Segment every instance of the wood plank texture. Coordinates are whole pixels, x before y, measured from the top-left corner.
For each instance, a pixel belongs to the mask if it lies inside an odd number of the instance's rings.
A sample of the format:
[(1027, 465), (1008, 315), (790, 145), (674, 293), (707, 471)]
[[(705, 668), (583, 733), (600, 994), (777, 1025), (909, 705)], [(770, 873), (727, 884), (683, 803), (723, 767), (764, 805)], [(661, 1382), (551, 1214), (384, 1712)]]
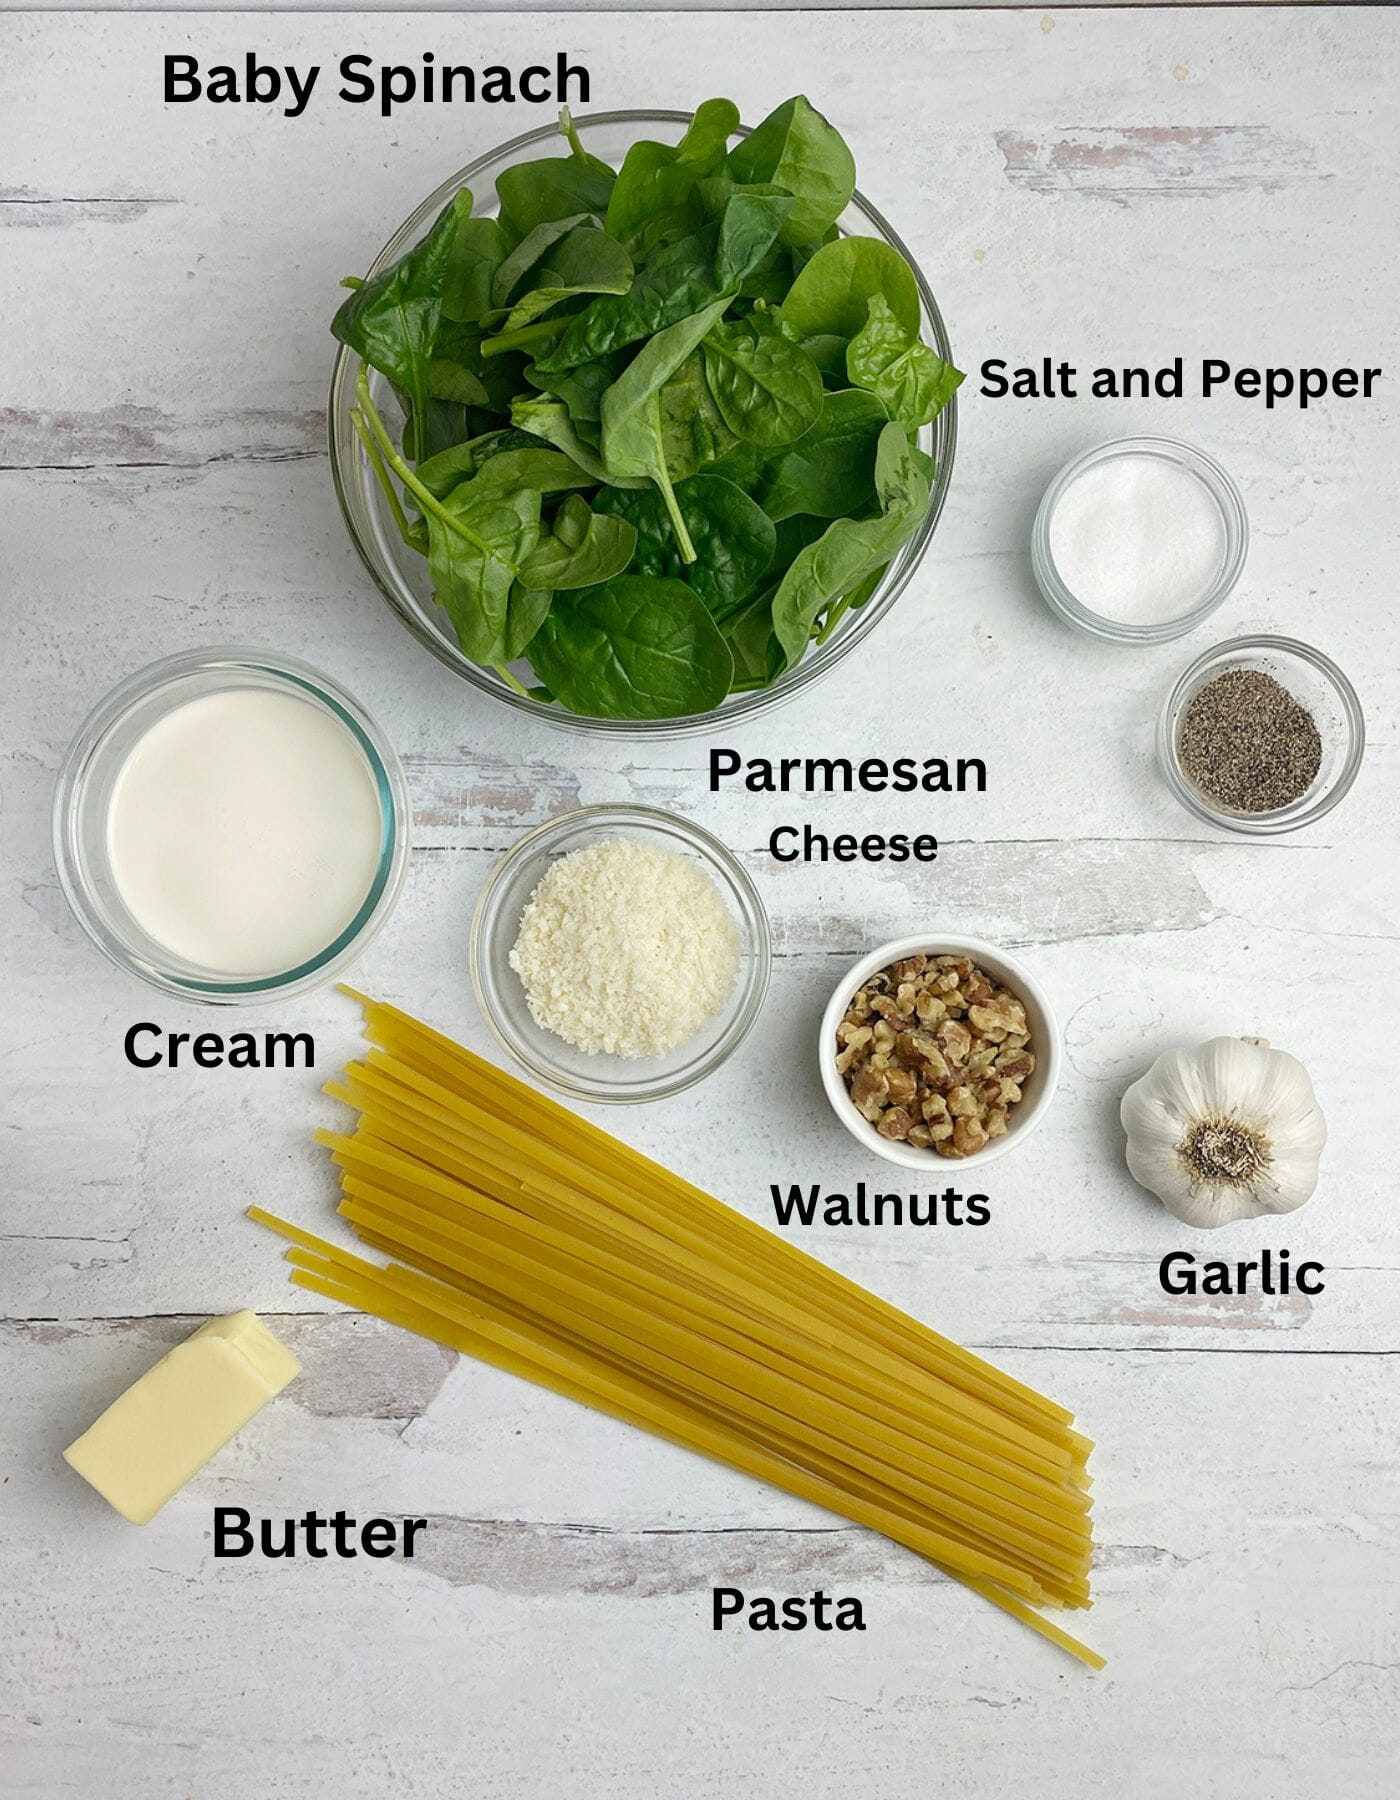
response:
[[(9, 649), (0, 690), (0, 1381), (0, 1790), (18, 1800), (377, 1800), (389, 1791), (426, 1800), (651, 1800), (652, 1795), (1089, 1800), (1383, 1800), (1400, 1759), (1395, 1373), (1400, 1352), (1400, 1231), (1388, 1139), (1389, 1025), (1400, 996), (1396, 437), (1400, 14), (1388, 9), (900, 10), (701, 16), (196, 16), (7, 17), (0, 63), (0, 309), (14, 353), (0, 361), (0, 577)], [(1058, 1008), (1068, 1052), (1061, 1090), (1033, 1143), (985, 1172), (985, 1227), (788, 1229), (804, 1247), (1072, 1405), (1097, 1440), (1098, 1606), (1083, 1629), (1112, 1659), (1094, 1680), (898, 1549), (716, 1466), (288, 1288), (276, 1246), (239, 1216), (251, 1199), (307, 1221), (328, 1217), (334, 1183), (308, 1132), (338, 1115), (315, 1087), (357, 1048), (355, 1009), (333, 993), (303, 998), (274, 1022), (316, 1036), (316, 1072), (131, 1069), (121, 1039), (138, 1018), (189, 1031), (211, 1020), (137, 988), (86, 945), (56, 886), (47, 820), (56, 766), (84, 714), (119, 677), (177, 648), (262, 641), (322, 665), (364, 700), (402, 751), (413, 792), (415, 857), (403, 901), (355, 977), (490, 1055), (466, 974), (470, 910), (494, 860), (525, 828), (584, 803), (631, 798), (687, 813), (741, 852), (771, 912), (777, 956), (770, 1004), (744, 1051), (693, 1095), (602, 1122), (768, 1225), (772, 1185), (902, 1187), (832, 1120), (815, 1073), (815, 1023), (846, 961), (923, 923), (1019, 946)], [(425, 656), (379, 601), (343, 534), (323, 447), (334, 283), (362, 264), (424, 191), (539, 115), (521, 108), (405, 107), (389, 122), (325, 98), (303, 117), (158, 104), (159, 57), (170, 48), (330, 63), (350, 49), (410, 61), (428, 46), (507, 63), (563, 42), (594, 71), (594, 106), (677, 105), (731, 91), (748, 118), (800, 87), (848, 131), (867, 190), (928, 270), (965, 367), (983, 360), (1384, 366), (1378, 398), (1272, 410), (1237, 399), (991, 402), (967, 383), (951, 502), (920, 574), (883, 626), (825, 684), (720, 740), (748, 756), (982, 756), (987, 792), (945, 797), (757, 795), (707, 782), (708, 741), (601, 743), (519, 720)], [(1140, 430), (1199, 440), (1241, 483), (1254, 535), (1245, 579), (1212, 626), (1185, 643), (1133, 654), (1070, 636), (1040, 603), (1028, 568), (1028, 525), (1050, 474), (1095, 440)], [(1260, 628), (1298, 636), (1335, 655), (1359, 686), (1371, 737), (1356, 790), (1321, 826), (1266, 846), (1233, 841), (1188, 821), (1154, 770), (1154, 715), (1181, 666), (1213, 640)], [(1180, 1228), (1126, 1177), (1116, 1110), (1123, 1088), (1164, 1047), (1225, 1031), (1264, 1035), (1308, 1062), (1331, 1127), (1320, 1193), (1298, 1216), (1203, 1237)], [(58, 1449), (200, 1317), (248, 1304), (266, 1313), (307, 1373), (144, 1532), (128, 1528), (60, 1464)], [(278, 1516), (342, 1507), (432, 1520), (414, 1563), (214, 1561), (212, 1506)], [(1246, 1258), (1279, 1245), (1327, 1265), (1320, 1297), (1166, 1298), (1156, 1272), (1168, 1251)], [(765, 1637), (710, 1630), (711, 1586), (801, 1594), (819, 1583), (866, 1601), (867, 1633)], [(934, 833), (942, 848), (931, 868), (777, 864), (764, 847), (776, 825)]]

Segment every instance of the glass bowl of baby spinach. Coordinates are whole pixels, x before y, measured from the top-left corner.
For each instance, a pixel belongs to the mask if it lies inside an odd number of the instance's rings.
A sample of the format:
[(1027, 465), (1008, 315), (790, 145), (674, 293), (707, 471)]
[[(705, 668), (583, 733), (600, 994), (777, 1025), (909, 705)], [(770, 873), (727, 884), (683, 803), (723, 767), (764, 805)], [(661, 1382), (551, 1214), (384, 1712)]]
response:
[(329, 418), (334, 485), (355, 547), (390, 607), (419, 641), (467, 683), (563, 728), (604, 735), (680, 736), (762, 712), (808, 688), (842, 661), (890, 610), (919, 567), (945, 504), (955, 453), (957, 372), (933, 291), (893, 228), (854, 186), (854, 164), (835, 130), (800, 97), (748, 132), (729, 101), (707, 101), (694, 113), (638, 110), (598, 114), (525, 133), (447, 179), (401, 225), (339, 310)]

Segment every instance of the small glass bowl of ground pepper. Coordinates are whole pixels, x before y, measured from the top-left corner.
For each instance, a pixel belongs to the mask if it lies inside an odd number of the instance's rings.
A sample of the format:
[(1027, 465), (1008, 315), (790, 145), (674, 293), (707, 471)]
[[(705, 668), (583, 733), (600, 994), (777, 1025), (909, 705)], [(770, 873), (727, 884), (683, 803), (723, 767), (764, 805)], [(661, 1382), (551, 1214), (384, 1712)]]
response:
[(1208, 823), (1247, 836), (1265, 836), (1292, 831), (1319, 820), (1345, 795), (1356, 777), (1364, 750), (1364, 722), (1358, 698), (1349, 680), (1329, 658), (1299, 641), (1277, 636), (1253, 636), (1223, 642), (1189, 665), (1168, 696), (1158, 723), (1158, 754), (1168, 785), (1187, 810)]

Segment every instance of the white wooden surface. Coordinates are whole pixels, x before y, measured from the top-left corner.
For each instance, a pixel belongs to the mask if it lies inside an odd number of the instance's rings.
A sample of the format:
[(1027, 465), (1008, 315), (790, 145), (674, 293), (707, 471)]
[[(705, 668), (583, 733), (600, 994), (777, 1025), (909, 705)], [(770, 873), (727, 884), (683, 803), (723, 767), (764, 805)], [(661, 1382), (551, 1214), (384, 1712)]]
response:
[[(875, 638), (814, 694), (731, 737), (745, 754), (983, 754), (990, 792), (936, 802), (710, 796), (702, 740), (653, 751), (570, 738), (480, 702), (415, 646), (376, 598), (343, 537), (321, 444), (335, 279), (361, 265), (420, 194), (523, 120), (470, 109), (404, 108), (390, 124), (334, 104), (292, 122), (247, 108), (161, 110), (158, 57), (186, 42), (207, 63), (256, 44), (279, 59), (414, 55), (444, 29), (378, 18), (10, 18), (4, 28), (0, 218), (0, 575), (9, 647), (0, 694), (4, 1139), (0, 1470), (0, 1791), (29, 1800), (379, 1797), (974, 1796), (1380, 1800), (1397, 1766), (1397, 1366), (1400, 1236), (1390, 1150), (1400, 756), (1395, 736), (1397, 14), (1192, 10), (1040, 16), (1016, 13), (570, 19), (601, 105), (684, 105), (725, 90), (752, 116), (801, 87), (848, 130), (863, 181), (929, 269), (962, 357), (1153, 363), (1172, 357), (1386, 366), (1378, 400), (1272, 413), (1239, 401), (966, 403), (952, 502), (919, 579)], [(632, 796), (685, 810), (751, 855), (780, 948), (768, 1013), (742, 1055), (693, 1096), (606, 1122), (767, 1223), (769, 1181), (879, 1178), (826, 1111), (812, 1067), (814, 1021), (843, 958), (928, 921), (1023, 946), (1062, 1012), (1070, 1055), (1060, 1096), (1031, 1146), (987, 1171), (994, 1218), (981, 1231), (813, 1230), (805, 1245), (1076, 1407), (1098, 1441), (1099, 1604), (1085, 1628), (1112, 1663), (1095, 1679), (892, 1547), (747, 1481), (372, 1323), (300, 1308), (272, 1243), (239, 1216), (252, 1198), (309, 1221), (328, 1214), (332, 1181), (306, 1133), (334, 1111), (304, 1074), (130, 1070), (120, 1053), (127, 1024), (208, 1025), (110, 970), (80, 936), (55, 885), (46, 834), (53, 771), (82, 714), (121, 675), (175, 648), (258, 640), (316, 660), (358, 692), (399, 743), (415, 790), (418, 852), (404, 900), (358, 977), (483, 1049), (464, 961), (470, 906), (492, 860), (526, 825), (583, 801)], [(1264, 626), (1316, 641), (1354, 675), (1373, 731), (1362, 780), (1325, 825), (1275, 845), (1238, 844), (1193, 826), (1153, 773), (1150, 726), (1164, 687), (1210, 635), (1143, 655), (1096, 647), (1055, 625), (1032, 591), (1025, 544), (1048, 475), (1084, 444), (1133, 428), (1177, 432), (1215, 450), (1244, 486), (1256, 536), (1248, 570), (1215, 635)], [(1319, 1195), (1295, 1219), (1199, 1238), (1174, 1225), (1125, 1175), (1114, 1114), (1121, 1088), (1164, 1046), (1220, 1031), (1258, 1031), (1307, 1058), (1333, 1129)], [(278, 1316), (307, 1374), (144, 1532), (126, 1526), (60, 1464), (58, 1449), (196, 1318), (246, 1304)], [(433, 1515), (416, 1563), (213, 1563), (211, 1505), (284, 1516), (312, 1507)], [(1179, 1247), (1243, 1258), (1268, 1244), (1327, 1264), (1323, 1297), (1192, 1302), (1161, 1295), (1156, 1260)], [(931, 872), (776, 867), (759, 849), (776, 822), (933, 829), (946, 848)], [(720, 1581), (781, 1594), (824, 1586), (865, 1600), (864, 1636), (712, 1634), (708, 1592)], [(317, 1036), (322, 1075), (355, 1049), (353, 1010), (326, 994), (276, 1016)], [(493, 19), (500, 61), (558, 40), (558, 21)]]
[[(98, 8), (84, 0), (53, 0), (41, 7), (32, 0), (0, 0), (0, 12), (81, 11), (180, 13), (228, 11), (222, 0), (199, 0), (193, 5), (175, 0), (107, 0)], [(466, 11), (456, 0), (382, 0), (375, 6), (364, 5), (347, 9), (336, 0), (264, 0), (254, 11), (267, 13), (294, 12), (460, 13)], [(474, 15), (497, 13), (546, 13), (550, 11), (639, 12), (654, 10), (643, 0), (569, 0), (554, 9), (538, 0), (492, 0), (490, 5), (473, 5), (469, 10)], [(914, 0), (859, 0), (844, 8), (831, 5), (831, 0), (790, 0), (782, 10), (915, 10)], [(960, 10), (1013, 6), (1040, 9), (1037, 0), (922, 0), (922, 8)], [(676, 0), (669, 11), (763, 11), (753, 0)], [(1171, 5), (1173, 0), (1072, 0), (1072, 8), (1056, 8), (1057, 12), (1093, 7)], [(1215, 0), (1220, 5), (1269, 5), (1312, 4), (1315, 0)], [(1351, 4), (1353, 0), (1318, 0), (1324, 4)]]

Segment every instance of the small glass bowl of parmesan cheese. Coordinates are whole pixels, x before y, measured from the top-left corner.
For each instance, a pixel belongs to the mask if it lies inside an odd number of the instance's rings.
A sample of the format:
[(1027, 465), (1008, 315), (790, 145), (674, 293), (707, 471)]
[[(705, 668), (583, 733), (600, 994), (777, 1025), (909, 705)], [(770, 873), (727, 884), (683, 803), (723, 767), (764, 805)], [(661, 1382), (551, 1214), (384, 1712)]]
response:
[(471, 931), (471, 978), (482, 1016), (504, 1049), (532, 1078), (579, 1102), (626, 1104), (663, 1099), (691, 1087), (723, 1063), (740, 1045), (758, 1019), (770, 980), (771, 944), (767, 914), (749, 872), (718, 839), (686, 819), (648, 806), (592, 805), (554, 819), (526, 834), (495, 866), (478, 901)]

